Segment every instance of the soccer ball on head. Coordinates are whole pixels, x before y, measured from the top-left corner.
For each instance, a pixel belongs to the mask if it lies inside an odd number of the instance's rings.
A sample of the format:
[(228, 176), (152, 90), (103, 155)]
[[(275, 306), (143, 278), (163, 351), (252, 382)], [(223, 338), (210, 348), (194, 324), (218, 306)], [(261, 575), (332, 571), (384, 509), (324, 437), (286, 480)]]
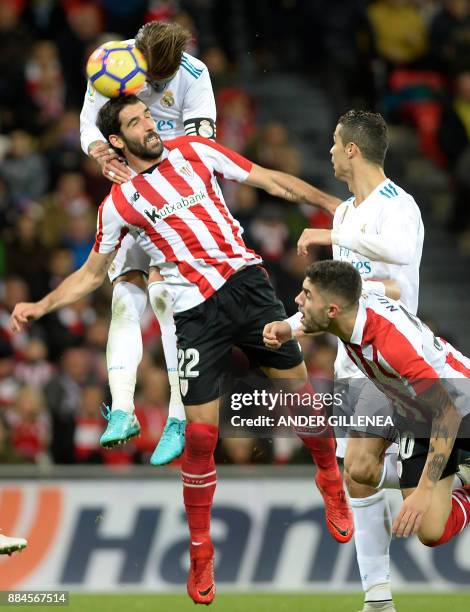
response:
[(98, 92), (107, 97), (116, 97), (122, 94), (127, 95), (136, 93), (144, 86), (147, 74), (147, 63), (142, 53), (132, 45), (125, 42), (115, 41), (110, 41), (97, 48), (89, 57), (86, 67), (87, 76), (93, 86)]

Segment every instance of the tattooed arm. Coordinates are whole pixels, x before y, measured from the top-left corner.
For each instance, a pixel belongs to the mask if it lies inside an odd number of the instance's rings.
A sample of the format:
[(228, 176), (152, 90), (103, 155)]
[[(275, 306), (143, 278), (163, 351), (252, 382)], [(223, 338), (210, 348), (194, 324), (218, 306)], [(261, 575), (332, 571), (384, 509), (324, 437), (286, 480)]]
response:
[(278, 171), (270, 170), (254, 164), (245, 182), (252, 186), (264, 189), (269, 194), (286, 200), (292, 202), (308, 204), (314, 206), (318, 206), (333, 214), (342, 200), (324, 192), (306, 182), (291, 175)]
[(438, 379), (421, 397), (422, 402), (432, 411), (432, 426), (427, 459), (417, 487), (405, 500), (393, 524), (393, 530), (397, 537), (406, 537), (418, 532), (423, 518), (431, 504), (433, 492), (441, 477), (453, 448), (455, 440), (457, 436), (461, 418), (447, 391)]
[(427, 459), (418, 487), (432, 489), (439, 480), (447, 463), (449, 457), (453, 448), (460, 424), (461, 418), (450, 397), (447, 391), (440, 381), (436, 381), (425, 393), (421, 399), (431, 411), (433, 416), (431, 434)]

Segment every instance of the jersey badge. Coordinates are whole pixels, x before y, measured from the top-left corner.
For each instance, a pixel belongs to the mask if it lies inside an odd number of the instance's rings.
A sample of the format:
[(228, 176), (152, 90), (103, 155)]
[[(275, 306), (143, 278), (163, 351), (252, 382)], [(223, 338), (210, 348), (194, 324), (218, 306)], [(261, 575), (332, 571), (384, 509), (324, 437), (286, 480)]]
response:
[(179, 173), (183, 176), (191, 179), (194, 178), (194, 172), (192, 166), (188, 163), (187, 163), (177, 169), (178, 173)]
[(198, 128), (197, 129), (198, 135), (199, 135), (206, 138), (214, 138), (215, 136), (215, 132), (213, 123), (206, 119), (202, 119), (199, 124)]
[(181, 377), (179, 381), (180, 385), (180, 391), (182, 396), (185, 397), (188, 391), (189, 383), (188, 379), (182, 379)]
[(168, 108), (172, 107), (175, 103), (174, 97), (172, 91), (168, 90), (167, 90), (165, 91), (164, 91), (160, 101), (160, 104), (165, 107)]
[(361, 233), (365, 234), (366, 232), (367, 225), (365, 224), (363, 224), (360, 229)]

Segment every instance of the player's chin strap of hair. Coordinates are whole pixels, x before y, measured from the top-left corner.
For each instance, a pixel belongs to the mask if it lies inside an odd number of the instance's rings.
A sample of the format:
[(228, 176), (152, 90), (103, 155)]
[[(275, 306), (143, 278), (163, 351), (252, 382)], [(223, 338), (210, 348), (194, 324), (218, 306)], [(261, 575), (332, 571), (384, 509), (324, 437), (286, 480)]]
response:
[(184, 125), (185, 133), (190, 136), (199, 136), (215, 140), (216, 136), (216, 126), (215, 121), (209, 118), (191, 118), (184, 121)]

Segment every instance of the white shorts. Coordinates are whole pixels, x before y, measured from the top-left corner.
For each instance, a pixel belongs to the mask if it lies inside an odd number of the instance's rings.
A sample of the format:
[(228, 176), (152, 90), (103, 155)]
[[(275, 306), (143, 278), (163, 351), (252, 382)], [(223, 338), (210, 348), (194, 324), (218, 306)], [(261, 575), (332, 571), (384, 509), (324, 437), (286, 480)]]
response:
[(109, 269), (108, 274), (111, 284), (120, 276), (128, 272), (136, 270), (148, 274), (149, 268), (153, 264), (151, 259), (147, 253), (138, 245), (132, 235), (127, 234), (122, 241), (121, 245)]
[[(339, 413), (347, 417), (359, 416), (360, 415), (366, 416), (391, 415), (393, 414), (389, 399), (371, 383), (368, 379), (360, 378), (353, 378), (348, 381), (344, 380), (335, 383), (335, 394), (338, 389), (342, 391), (343, 401)], [(336, 456), (344, 459), (349, 438), (348, 434), (351, 430), (370, 434), (376, 436), (378, 435), (384, 439), (389, 441), (397, 439), (397, 430), (393, 426), (379, 427), (353, 425), (348, 428), (336, 428), (336, 439), (337, 445)], [(398, 452), (398, 445), (393, 443), (387, 449), (386, 454)]]

